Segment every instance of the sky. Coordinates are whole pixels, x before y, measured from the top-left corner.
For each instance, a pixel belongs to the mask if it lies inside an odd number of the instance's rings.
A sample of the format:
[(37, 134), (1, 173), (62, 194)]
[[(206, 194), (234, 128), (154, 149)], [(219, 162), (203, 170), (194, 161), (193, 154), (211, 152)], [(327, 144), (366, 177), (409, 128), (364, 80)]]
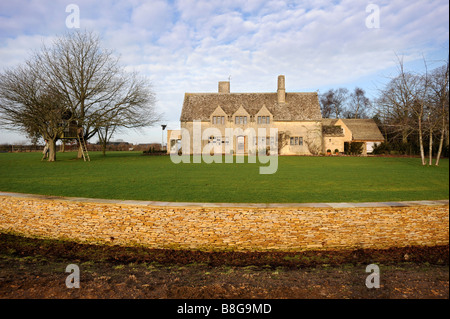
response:
[[(76, 30), (95, 31), (101, 38), (103, 47), (114, 50), (126, 71), (137, 71), (149, 80), (157, 97), (156, 110), (163, 114), (163, 121), (140, 131), (123, 131), (116, 134), (112, 140), (120, 139), (133, 143), (160, 143), (163, 137), (160, 124), (166, 124), (168, 129), (178, 129), (184, 93), (217, 92), (218, 82), (230, 80), (231, 92), (276, 92), (278, 75), (286, 75), (286, 92), (324, 92), (331, 88), (347, 87), (350, 91), (357, 87), (363, 88), (372, 99), (388, 80), (396, 74), (399, 56), (403, 59), (406, 71), (423, 72), (425, 59), (429, 70), (439, 66), (447, 61), (449, 45), (449, 0), (340, 1), (222, 0), (176, 0), (172, 1), (152, 0), (145, 1), (133, 0), (67, 0), (1, 0), (0, 5), (0, 72), (23, 63), (34, 50), (39, 50), (43, 44), (49, 44), (57, 37)], [(0, 144), (27, 142), (25, 135), (0, 128)]]

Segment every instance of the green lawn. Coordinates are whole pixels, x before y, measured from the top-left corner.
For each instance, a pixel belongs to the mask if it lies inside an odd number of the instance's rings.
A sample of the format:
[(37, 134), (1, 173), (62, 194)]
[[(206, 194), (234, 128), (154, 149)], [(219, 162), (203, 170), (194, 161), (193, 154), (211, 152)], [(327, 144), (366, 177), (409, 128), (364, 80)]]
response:
[(139, 152), (112, 152), (103, 157), (101, 153), (91, 152), (91, 162), (75, 160), (75, 152), (57, 153), (57, 162), (52, 163), (40, 161), (42, 153), (0, 153), (0, 191), (92, 198), (196, 202), (261, 202), (265, 203), (340, 202), (390, 201), (407, 200), (433, 200), (449, 198), (449, 159), (442, 159), (439, 167), (422, 167), (418, 158), (329, 157), (279, 157), (277, 173), (270, 175), (259, 175), (260, 163), (250, 164), (205, 164), (173, 164), (168, 156), (144, 156)]

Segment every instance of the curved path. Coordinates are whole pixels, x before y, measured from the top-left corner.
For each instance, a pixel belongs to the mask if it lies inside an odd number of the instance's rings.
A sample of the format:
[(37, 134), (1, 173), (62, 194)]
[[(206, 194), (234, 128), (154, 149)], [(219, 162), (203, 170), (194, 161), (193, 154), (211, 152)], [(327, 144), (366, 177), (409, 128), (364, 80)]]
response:
[(7, 196), (24, 198), (48, 200), (52, 199), (65, 201), (80, 202), (107, 204), (116, 204), (139, 205), (165, 207), (196, 207), (213, 208), (220, 207), (243, 208), (301, 208), (305, 207), (318, 208), (355, 208), (359, 207), (363, 208), (378, 207), (397, 207), (420, 206), (449, 205), (449, 200), (432, 200), (410, 201), (373, 202), (359, 202), (351, 203), (347, 202), (331, 203), (214, 203), (192, 202), (175, 202), (153, 201), (125, 200), (104, 199), (75, 197), (68, 197), (44, 195), (6, 192), (0, 192), (0, 196)]

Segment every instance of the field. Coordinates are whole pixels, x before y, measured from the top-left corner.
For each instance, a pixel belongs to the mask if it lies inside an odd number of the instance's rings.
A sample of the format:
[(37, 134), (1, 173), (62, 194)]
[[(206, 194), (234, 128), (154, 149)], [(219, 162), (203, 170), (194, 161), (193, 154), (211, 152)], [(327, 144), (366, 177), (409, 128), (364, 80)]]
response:
[[(90, 298), (101, 299), (105, 298), (222, 299), (336, 299), (449, 299), (448, 246), (424, 247), (408, 247), (404, 248), (309, 252), (278, 252), (254, 253), (159, 250), (134, 247), (99, 246), (52, 240), (32, 239), (0, 234), (0, 298), (38, 299), (45, 298)], [(68, 274), (64, 270), (68, 264), (76, 264), (80, 270), (80, 289), (67, 289), (65, 283)], [(380, 268), (380, 288), (366, 288), (366, 266), (375, 262)], [(168, 312), (175, 311), (162, 304), (156, 304)]]
[(369, 157), (278, 157), (278, 171), (271, 175), (259, 175), (259, 167), (268, 164), (254, 163), (217, 163), (209, 164), (203, 163), (173, 164), (169, 156), (144, 156), (139, 152), (111, 152), (105, 157), (99, 152), (91, 152), (91, 162), (76, 161), (74, 152), (57, 153), (57, 162), (51, 163), (40, 160), (42, 153), (0, 153), (0, 191), (76, 197), (184, 202), (289, 203), (320, 202), (357, 202), (449, 199), (449, 159), (442, 159), (439, 167), (421, 167), (419, 158)]

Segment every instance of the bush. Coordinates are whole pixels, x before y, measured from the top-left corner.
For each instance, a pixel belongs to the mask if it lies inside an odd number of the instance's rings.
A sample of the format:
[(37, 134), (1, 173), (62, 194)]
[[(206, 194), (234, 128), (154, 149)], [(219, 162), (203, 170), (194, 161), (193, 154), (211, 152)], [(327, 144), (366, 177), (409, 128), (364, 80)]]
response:
[(357, 155), (362, 154), (364, 142), (345, 142), (344, 145), (344, 153), (348, 155)]
[(383, 142), (379, 144), (376, 144), (373, 149), (372, 154), (376, 155), (385, 154), (389, 154), (391, 150), (390, 144), (386, 143), (387, 142)]

